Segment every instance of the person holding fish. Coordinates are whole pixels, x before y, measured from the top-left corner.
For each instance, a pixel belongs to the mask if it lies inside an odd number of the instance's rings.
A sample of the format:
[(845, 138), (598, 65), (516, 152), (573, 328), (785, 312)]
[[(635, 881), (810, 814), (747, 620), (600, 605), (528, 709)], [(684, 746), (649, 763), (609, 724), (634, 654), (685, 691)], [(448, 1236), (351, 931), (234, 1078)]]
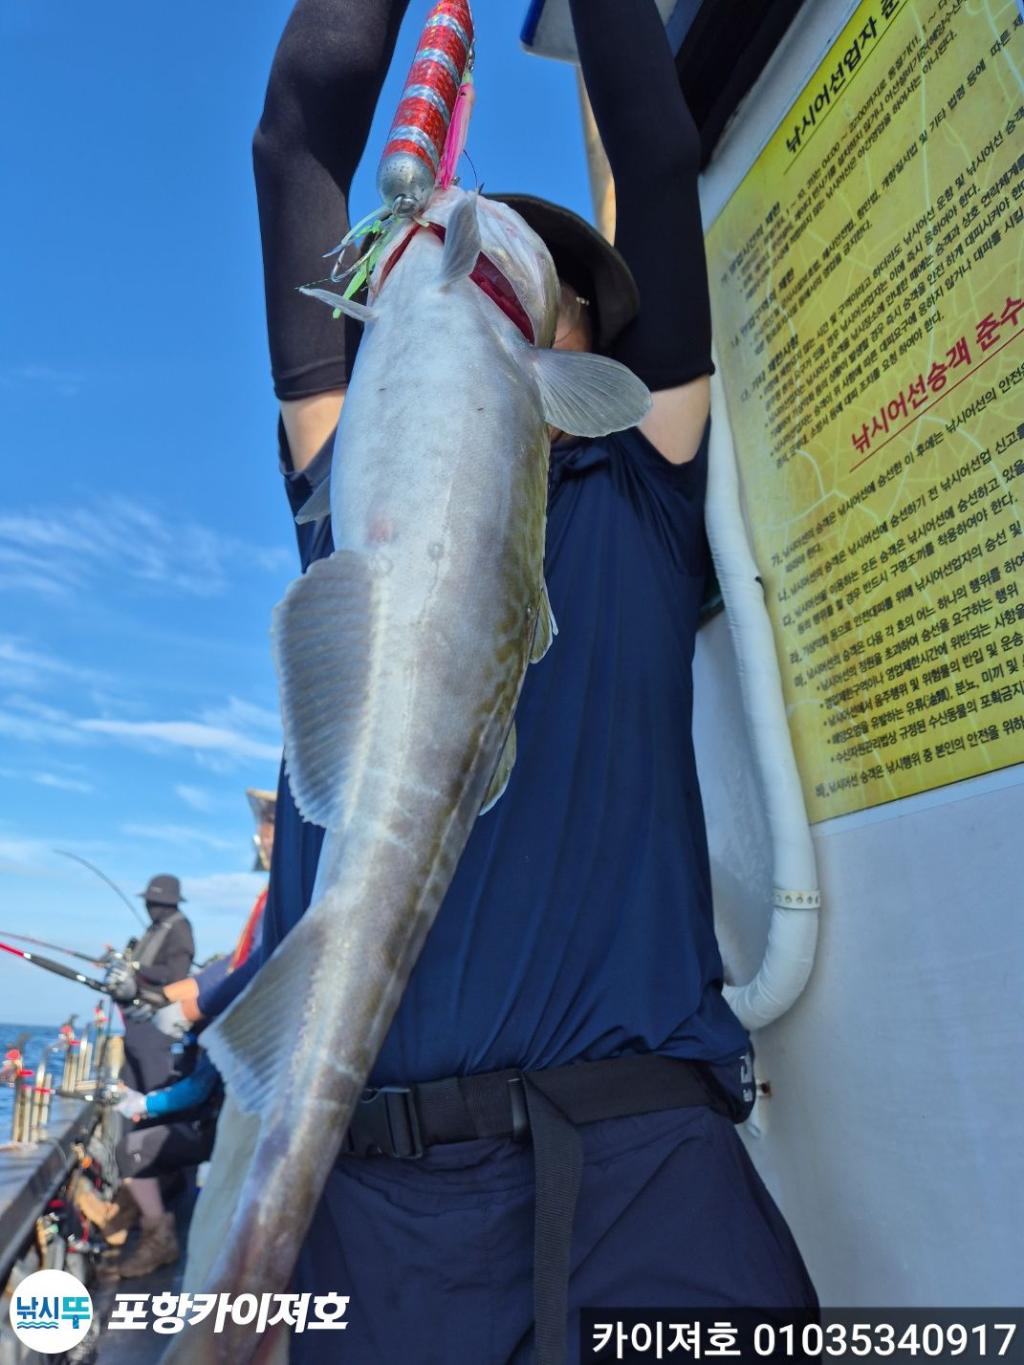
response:
[[(384, 208), (366, 298), (320, 290), (342, 319), (303, 296), (346, 203), (408, 0), (299, 0), (277, 49), (254, 149), (281, 458), (304, 570), (274, 614), (273, 640), (281, 684), (285, 751), (260, 972), (205, 1036), (233, 1114), (213, 1156), (224, 1181), (218, 1259), (200, 1289), (342, 1293), (350, 1300), (337, 1358), (359, 1363), (576, 1361), (581, 1307), (816, 1306), (815, 1291), (794, 1241), (734, 1131), (753, 1103), (749, 1037), (724, 1002), (703, 818), (691, 734), (693, 646), (710, 561), (703, 526), (709, 416), (710, 314), (697, 186), (701, 150), (654, 0), (570, 0), (582, 71), (617, 186), (615, 246), (572, 212), (525, 194), (481, 198), (443, 180)], [(465, 0), (444, 0), (432, 10), (420, 58), (452, 70), (446, 115), (470, 54), (472, 21)], [(399, 121), (388, 146), (438, 166), (419, 129)], [(219, 1359), (249, 1359), (260, 1339), (238, 1332)], [(291, 1360), (317, 1360), (316, 1338), (292, 1336)], [(413, 79), (405, 97), (438, 103)]]

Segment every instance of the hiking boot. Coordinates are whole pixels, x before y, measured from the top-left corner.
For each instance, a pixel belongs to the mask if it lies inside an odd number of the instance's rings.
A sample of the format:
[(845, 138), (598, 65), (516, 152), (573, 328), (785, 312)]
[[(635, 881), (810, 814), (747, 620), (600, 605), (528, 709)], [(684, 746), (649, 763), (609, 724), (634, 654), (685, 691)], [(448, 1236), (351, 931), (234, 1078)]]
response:
[(93, 1187), (84, 1181), (80, 1181), (74, 1193), (74, 1203), (83, 1216), (109, 1245), (120, 1246), (124, 1244), (129, 1230), (138, 1219), (139, 1211), (129, 1187), (122, 1185), (116, 1192), (113, 1200), (107, 1201), (100, 1198)]
[(143, 1219), (140, 1239), (132, 1252), (125, 1256), (116, 1266), (119, 1278), (124, 1279), (144, 1276), (165, 1265), (171, 1264), (178, 1260), (180, 1253), (176, 1232), (175, 1216), (168, 1212), (152, 1222)]

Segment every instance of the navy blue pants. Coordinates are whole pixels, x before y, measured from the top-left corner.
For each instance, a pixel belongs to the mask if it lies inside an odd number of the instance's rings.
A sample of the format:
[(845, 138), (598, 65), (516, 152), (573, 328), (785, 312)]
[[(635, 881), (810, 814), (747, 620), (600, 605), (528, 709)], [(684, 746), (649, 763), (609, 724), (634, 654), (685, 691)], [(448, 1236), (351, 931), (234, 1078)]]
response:
[[(528, 1365), (532, 1355), (533, 1166), (531, 1149), (507, 1140), (480, 1140), (431, 1148), (419, 1161), (344, 1157), (333, 1172), (299, 1262), (295, 1290), (350, 1294), (347, 1331), (330, 1334), (330, 1359), (344, 1365), (453, 1365)], [(580, 1307), (817, 1307), (816, 1294), (794, 1240), (729, 1119), (703, 1106), (582, 1125), (585, 1164), (573, 1235), (568, 1365), (578, 1365)], [(317, 1365), (325, 1359), (325, 1333), (293, 1335), (291, 1361)]]
[(119, 1077), (130, 1088), (145, 1093), (166, 1086), (174, 1077), (174, 1065), (172, 1053), (172, 1040), (164, 1034), (149, 1020), (141, 1020), (124, 1017), (124, 1063)]

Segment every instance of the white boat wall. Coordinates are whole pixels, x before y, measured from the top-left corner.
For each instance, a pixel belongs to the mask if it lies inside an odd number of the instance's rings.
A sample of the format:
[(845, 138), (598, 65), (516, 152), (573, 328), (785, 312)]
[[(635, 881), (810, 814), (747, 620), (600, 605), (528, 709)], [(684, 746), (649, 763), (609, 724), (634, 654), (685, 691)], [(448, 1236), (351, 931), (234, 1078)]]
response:
[[(877, 764), (853, 810), (829, 817), (825, 773), (866, 771), (863, 752), (829, 769), (813, 746), (797, 743), (822, 898), (816, 956), (808, 983), (788, 1012), (755, 1034), (757, 1080), (768, 1085), (743, 1138), (792, 1227), (826, 1306), (987, 1306), (1020, 1304), (1024, 1206), (1024, 1100), (1019, 1074), (1024, 946), (1024, 776), (1016, 679), (1021, 678), (1019, 638), (1007, 624), (1017, 590), (980, 599), (976, 576), (1021, 548), (1019, 492), (957, 543), (983, 549), (960, 603), (979, 603), (968, 621), (989, 621), (985, 658), (943, 636), (960, 660), (953, 695), (975, 703), (928, 725), (920, 743), (952, 745), (967, 769), (956, 781), (941, 768), (913, 794), (899, 795), (903, 769)], [(777, 857), (766, 820), (766, 787), (777, 775), (759, 771), (744, 712), (730, 627), (720, 614), (701, 631), (697, 646), (695, 731), (712, 862), (717, 926), (729, 981), (741, 985), (756, 975), (765, 954)], [(773, 514), (750, 476), (758, 459), (776, 470), (776, 446), (751, 440), (721, 322), (730, 308), (714, 228), (779, 124), (791, 127), (793, 162), (801, 149), (798, 94), (835, 43), (869, 9), (840, 0), (817, 0), (803, 9), (721, 140), (701, 186), (726, 412), (718, 388), (713, 459), (734, 436), (748, 523), (769, 601), (785, 582), (781, 553), (799, 526), (757, 527)], [(1024, 37), (1015, 4), (990, 0), (958, 15), (956, 42), (929, 49), (933, 70), (891, 121), (904, 143), (935, 147), (947, 131), (937, 110), (971, 97), (977, 124), (999, 125), (1019, 107)], [(954, 434), (944, 425), (963, 404), (949, 397), (933, 421), (944, 442), (924, 452), (914, 428), (865, 471), (888, 468), (894, 451), (919, 464), (921, 483), (908, 478), (900, 535), (925, 521), (911, 494), (949, 473), (992, 440), (968, 417)], [(989, 302), (980, 292), (984, 268), (998, 259), (983, 252), (966, 287), (950, 290), (916, 345), (903, 348), (901, 369), (927, 368), (948, 328), (965, 332), (975, 353)], [(913, 225), (905, 184), (884, 177), (893, 157), (880, 157), (869, 218), (876, 243), (888, 231), (894, 243)], [(858, 57), (872, 73), (849, 87), (860, 101), (889, 77), (901, 44), (882, 46), (887, 7), (881, 4)], [(1004, 379), (1023, 358), (1009, 349), (988, 367), (999, 433), (1024, 411)], [(799, 708), (825, 705), (792, 677), (808, 660), (799, 643), (784, 665), (791, 730), (800, 734)], [(922, 41), (942, 18), (937, 0), (909, 0), (901, 22)], [(1020, 293), (1021, 277), (994, 272), (992, 288), (997, 320), (1004, 294)], [(874, 553), (889, 552), (897, 536), (894, 520), (875, 537)], [(1018, 131), (1014, 153), (999, 138), (995, 152), (1008, 166), (1022, 149)], [(1001, 499), (1007, 473), (1004, 456), (991, 491)], [(900, 727), (892, 755), (914, 750)], [(864, 400), (888, 396), (883, 375)], [(820, 101), (819, 118), (837, 98), (834, 88)], [(864, 272), (871, 275), (870, 232), (865, 240)], [(893, 559), (889, 590), (904, 581)], [(775, 630), (787, 651), (799, 637)], [(859, 198), (847, 181), (852, 223)], [(838, 499), (822, 488), (822, 514)], [(778, 564), (763, 550), (777, 536)], [(815, 461), (814, 442), (798, 458)]]

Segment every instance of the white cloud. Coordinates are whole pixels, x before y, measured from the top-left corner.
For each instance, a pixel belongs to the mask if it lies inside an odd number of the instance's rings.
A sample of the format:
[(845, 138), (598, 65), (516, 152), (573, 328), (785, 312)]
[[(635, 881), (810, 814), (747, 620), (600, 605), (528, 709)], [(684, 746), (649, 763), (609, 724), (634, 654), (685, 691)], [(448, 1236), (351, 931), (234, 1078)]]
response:
[(266, 885), (266, 874), (235, 872), (209, 875), (204, 877), (182, 877), (183, 894), (188, 898), (187, 911), (191, 918), (199, 919), (203, 916), (231, 916), (236, 919), (239, 930), (257, 897)]
[[(0, 700), (0, 736), (28, 743), (82, 747), (105, 735), (151, 750), (188, 749), (202, 766), (219, 773), (231, 772), (240, 761), (270, 761), (276, 765), (280, 758), (280, 721), (276, 711), (230, 695), (224, 703), (202, 709), (195, 718), (163, 720), (142, 719), (139, 706), (100, 689), (109, 680), (102, 674), (35, 647), (18, 637), (0, 635), (0, 682), (14, 689)], [(80, 699), (83, 685), (88, 696), (109, 714), (83, 718), (38, 697), (41, 692), (60, 689), (73, 680)], [(194, 809), (207, 813), (214, 808), (211, 797), (198, 788), (182, 786), (177, 795)], [(73, 790), (86, 790), (54, 779), (51, 770), (59, 766), (48, 754), (45, 769), (52, 775), (41, 779), (41, 784)]]
[(0, 586), (17, 590), (26, 594), (33, 594), (58, 599), (66, 596), (70, 584), (52, 566), (42, 567), (37, 556), (20, 551), (9, 545), (0, 544)]
[(21, 784), (31, 782), (41, 786), (85, 794), (95, 793), (95, 786), (79, 774), (87, 773), (88, 769), (78, 764), (69, 764), (54, 758), (51, 766), (64, 770), (60, 772), (42, 771), (35, 771), (5, 766), (0, 767), (0, 779), (9, 780)]
[(280, 757), (280, 746), (250, 737), (226, 728), (195, 721), (161, 721), (135, 722), (99, 719), (84, 719), (77, 722), (79, 729), (90, 734), (106, 734), (149, 747), (153, 745), (184, 748), (201, 753), (212, 753), (226, 755), (240, 759), (257, 759), (277, 762)]
[(36, 689), (57, 681), (70, 678), (80, 685), (99, 685), (109, 681), (104, 674), (31, 646), (17, 636), (2, 636), (0, 640), (0, 683), (16, 688)]
[(201, 813), (208, 814), (214, 811), (217, 805), (216, 799), (207, 790), (184, 784), (176, 784), (174, 790), (179, 799), (192, 809)]
[(70, 713), (63, 709), (38, 700), (34, 697), (18, 694), (14, 694), (7, 697), (7, 706), (39, 720), (54, 724), (74, 724), (74, 718)]
[(210, 725), (261, 731), (277, 737), (280, 732), (280, 718), (278, 712), (238, 699), (232, 695), (225, 706), (206, 710), (201, 718)]
[(47, 843), (41, 839), (0, 834), (0, 871), (16, 872), (22, 875), (46, 875), (39, 864), (49, 856), (52, 851)]
[(74, 793), (89, 794), (95, 791), (93, 784), (83, 780), (59, 775), (48, 772), (36, 772), (29, 774), (30, 780), (39, 785)]
[[(205, 768), (220, 773), (231, 771), (239, 760), (268, 760), (277, 763), (281, 757), (280, 724), (277, 712), (232, 696), (222, 706), (206, 708), (197, 720), (143, 721), (96, 718), (77, 721), (79, 729), (94, 734), (106, 734), (149, 747), (157, 746), (190, 749)], [(209, 796), (192, 787), (177, 789), (180, 797), (196, 809), (209, 808)]]
[(63, 839), (58, 833), (49, 838), (17, 834), (8, 827), (0, 830), (0, 871), (37, 877), (56, 878), (66, 882), (71, 876), (68, 862), (56, 853), (55, 845), (62, 845), (92, 858), (108, 858), (111, 852), (109, 846), (98, 842), (86, 843)]
[(18, 714), (11, 710), (0, 710), (0, 735), (24, 742), (49, 745), (56, 744), (86, 745), (90, 742), (87, 736), (81, 733), (76, 726), (73, 718), (65, 713), (57, 713), (60, 719), (52, 720), (32, 715)]
[(227, 851), (238, 850), (238, 839), (230, 839), (215, 835), (206, 830), (172, 823), (164, 824), (125, 823), (121, 825), (121, 832), (129, 838), (151, 840), (179, 846), (200, 846), (219, 851)]
[(163, 593), (211, 597), (225, 592), (231, 577), (254, 567), (279, 574), (289, 567), (294, 557), (285, 547), (250, 544), (193, 521), (172, 522), (139, 502), (117, 495), (85, 505), (0, 515), (0, 583), (29, 592), (55, 597), (86, 591), (98, 579), (143, 585)]

